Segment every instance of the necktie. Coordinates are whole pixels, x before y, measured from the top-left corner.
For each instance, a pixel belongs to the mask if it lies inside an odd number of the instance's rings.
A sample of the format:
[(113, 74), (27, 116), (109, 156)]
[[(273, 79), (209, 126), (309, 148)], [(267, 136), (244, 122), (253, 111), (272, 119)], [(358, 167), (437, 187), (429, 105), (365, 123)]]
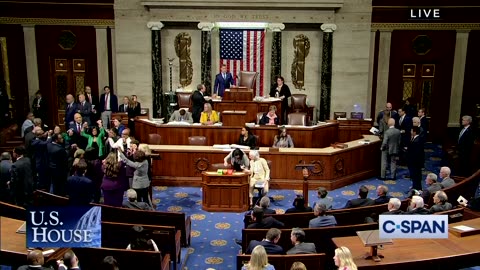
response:
[(459, 138), (460, 141), (460, 139), (466, 130), (466, 128), (465, 128), (463, 129), (462, 130), (460, 133)]
[(88, 94), (88, 98), (90, 103), (92, 102), (91, 96), (92, 95)]
[(223, 74), (223, 78), (225, 81), (226, 77), (226, 74), (225, 73), (221, 73)]
[(107, 95), (106, 93), (105, 98), (104, 110), (107, 110), (108, 94)]
[(80, 126), (81, 125), (77, 123), (77, 130), (79, 134), (81, 131)]
[(403, 121), (403, 117), (404, 119), (403, 115), (400, 119), (399, 124), (401, 125)]

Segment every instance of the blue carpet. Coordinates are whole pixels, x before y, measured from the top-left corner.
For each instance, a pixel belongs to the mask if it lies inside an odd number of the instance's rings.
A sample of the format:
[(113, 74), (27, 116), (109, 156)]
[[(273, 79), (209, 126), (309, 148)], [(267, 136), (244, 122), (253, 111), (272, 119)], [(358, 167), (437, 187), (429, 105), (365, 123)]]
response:
[[(185, 249), (182, 253), (189, 254), (186, 265), (189, 269), (205, 269), (209, 268), (220, 269), (235, 269), (236, 256), (242, 249), (235, 243), (234, 238), (241, 239), (241, 231), (243, 227), (243, 219), (244, 213), (209, 213), (201, 209), (202, 195), (201, 189), (196, 187), (174, 187), (158, 186), (154, 187), (153, 200), (159, 211), (173, 211), (184, 212), (192, 217), (192, 237), (190, 249)], [(382, 183), (389, 188), (389, 195), (403, 199), (411, 184), (410, 178), (405, 178), (408, 173), (408, 168), (400, 166), (397, 173), (397, 181), (388, 180), (384, 181), (373, 178), (367, 179), (329, 192), (328, 196), (333, 198), (333, 208), (342, 208), (349, 199), (356, 198), (359, 186), (365, 185), (370, 189), (369, 198), (376, 198), (375, 188)], [(290, 208), (297, 194), (301, 194), (302, 190), (271, 190), (268, 194), (276, 200), (270, 206), (279, 213), (283, 213), (286, 209)], [(441, 146), (427, 144), (425, 149), (426, 167), (423, 173), (425, 175), (432, 172), (438, 175), (443, 160)], [(313, 205), (317, 197), (316, 191), (312, 189), (309, 193), (309, 204)]]

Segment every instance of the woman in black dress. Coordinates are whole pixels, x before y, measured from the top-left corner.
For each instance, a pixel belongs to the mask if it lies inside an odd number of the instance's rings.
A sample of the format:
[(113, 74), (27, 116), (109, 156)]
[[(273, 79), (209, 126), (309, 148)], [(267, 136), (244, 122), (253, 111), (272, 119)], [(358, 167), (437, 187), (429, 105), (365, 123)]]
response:
[(288, 99), (291, 95), (291, 93), (289, 87), (285, 84), (284, 83), (284, 79), (281, 75), (277, 77), (277, 82), (272, 88), (270, 92), (270, 97), (274, 97), (279, 98), (282, 100), (282, 106), (281, 119), (283, 124), (286, 124), (287, 122), (288, 100)]
[(242, 127), (241, 133), (239, 137), (238, 143), (236, 144), (241, 145), (242, 145), (250, 147), (250, 149), (255, 149), (256, 145), (256, 138), (251, 132), (250, 128), (248, 127)]
[(128, 113), (128, 126), (130, 130), (130, 136), (135, 136), (135, 121), (134, 123), (135, 117), (140, 116), (141, 112), (141, 104), (137, 101), (137, 97), (136, 95), (132, 95), (131, 98), (131, 103), (130, 103), (127, 111)]

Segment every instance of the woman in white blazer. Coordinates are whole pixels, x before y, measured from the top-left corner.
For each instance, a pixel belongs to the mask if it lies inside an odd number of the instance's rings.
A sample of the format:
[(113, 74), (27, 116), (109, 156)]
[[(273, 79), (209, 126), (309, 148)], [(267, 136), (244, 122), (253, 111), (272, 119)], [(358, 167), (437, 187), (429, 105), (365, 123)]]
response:
[(249, 153), (250, 162), (250, 166), (249, 170), (244, 171), (250, 174), (249, 188), (249, 192), (250, 204), (252, 207), (253, 203), (253, 191), (255, 184), (264, 182), (264, 195), (268, 194), (269, 189), (270, 171), (267, 162), (264, 158), (260, 158), (259, 152), (256, 150), (251, 150)]

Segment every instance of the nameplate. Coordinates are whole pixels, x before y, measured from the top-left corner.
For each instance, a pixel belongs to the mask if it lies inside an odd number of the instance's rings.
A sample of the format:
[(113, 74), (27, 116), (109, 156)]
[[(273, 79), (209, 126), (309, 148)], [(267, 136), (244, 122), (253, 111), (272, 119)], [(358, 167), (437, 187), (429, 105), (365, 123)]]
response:
[(348, 147), (348, 145), (344, 143), (333, 143), (335, 144), (331, 144), (331, 147), (338, 149), (347, 149)]

